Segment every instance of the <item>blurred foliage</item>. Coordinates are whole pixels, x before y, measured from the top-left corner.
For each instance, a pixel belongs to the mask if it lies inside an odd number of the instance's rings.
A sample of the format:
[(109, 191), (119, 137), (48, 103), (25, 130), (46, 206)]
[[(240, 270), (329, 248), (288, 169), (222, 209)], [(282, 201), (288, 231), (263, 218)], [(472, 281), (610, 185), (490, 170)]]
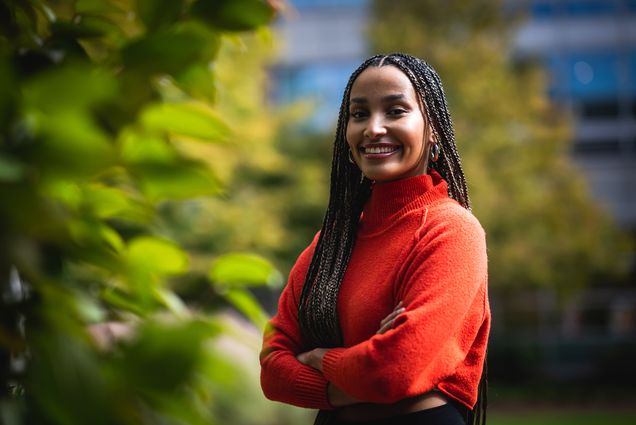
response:
[[(267, 103), (267, 65), (271, 64), (276, 51), (271, 42), (257, 37), (243, 37), (239, 42), (226, 44), (219, 52), (219, 59), (215, 65), (215, 76), (221, 84), (216, 87), (217, 108), (233, 134), (224, 144), (204, 144), (181, 141), (180, 148), (193, 158), (199, 158), (214, 166), (218, 178), (226, 185), (222, 196), (192, 199), (188, 202), (162, 204), (162, 224), (173, 238), (194, 253), (192, 268), (202, 270), (208, 265), (205, 259), (212, 252), (255, 250), (273, 260), (283, 272), (288, 271), (301, 250), (310, 242), (321, 223), (328, 190), (328, 167), (330, 144), (293, 130), (295, 123), (309, 112), (306, 106), (296, 104), (274, 108)], [(191, 288), (197, 288), (197, 282), (191, 281)]]
[[(263, 109), (265, 56), (272, 54), (273, 44), (267, 25), (274, 16), (277, 3), (260, 0), (33, 0), (0, 2), (0, 236), (0, 376), (0, 421), (4, 424), (136, 424), (293, 423), (300, 413), (264, 401), (258, 385), (256, 352), (261, 339), (258, 330), (247, 336), (245, 323), (221, 313), (232, 307), (260, 326), (266, 317), (248, 288), (281, 285), (280, 273), (261, 256), (245, 253), (270, 235), (278, 247), (282, 232), (268, 228), (271, 209), (263, 214), (260, 205), (272, 202), (250, 199), (258, 185), (246, 188), (255, 174), (275, 183), (279, 168), (288, 166), (274, 148), (272, 140), (277, 121)], [(238, 219), (226, 226), (232, 215), (256, 215), (242, 228)], [(109, 342), (109, 332), (123, 328), (122, 338)], [(253, 409), (259, 412), (258, 418), (243, 411)]]
[(432, 0), (374, 0), (373, 21), (369, 33), (374, 50), (381, 52), (403, 51), (425, 59), (437, 69), (443, 79), (450, 108), (454, 118), (458, 142), (475, 212), (487, 232), (489, 251), (489, 275), (491, 285), (500, 289), (527, 286), (552, 286), (563, 294), (598, 281), (616, 281), (627, 270), (631, 242), (620, 232), (600, 205), (592, 200), (582, 177), (570, 160), (571, 119), (547, 99), (547, 80), (540, 67), (528, 60), (512, 60), (511, 48), (512, 30), (521, 17), (505, 16), (501, 0), (482, 0), (470, 2), (455, 0), (440, 2)]

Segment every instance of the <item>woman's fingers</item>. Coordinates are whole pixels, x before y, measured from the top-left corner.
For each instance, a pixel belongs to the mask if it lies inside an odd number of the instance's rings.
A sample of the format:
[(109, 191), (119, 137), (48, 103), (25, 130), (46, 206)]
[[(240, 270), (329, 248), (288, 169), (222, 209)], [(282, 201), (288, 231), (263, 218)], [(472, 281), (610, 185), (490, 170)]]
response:
[(382, 325), (387, 322), (394, 320), (395, 317), (405, 310), (402, 306), (402, 302), (400, 301), (393, 311), (388, 315), (381, 321), (381, 325)]
[(405, 311), (405, 308), (402, 307), (402, 302), (400, 301), (393, 311), (383, 319), (380, 323), (381, 327), (376, 333), (381, 334), (392, 328), (395, 320), (399, 315)]
[(322, 361), (324, 356), (328, 349), (324, 348), (317, 348), (306, 352), (298, 354), (296, 357), (299, 362), (316, 369), (322, 372)]
[(310, 363), (310, 359), (311, 353), (309, 352), (305, 352), (298, 355), (297, 358), (298, 361), (304, 364), (308, 364)]
[(383, 325), (382, 326), (376, 333), (377, 334), (382, 334), (392, 328), (393, 324), (392, 320), (391, 322), (388, 322)]

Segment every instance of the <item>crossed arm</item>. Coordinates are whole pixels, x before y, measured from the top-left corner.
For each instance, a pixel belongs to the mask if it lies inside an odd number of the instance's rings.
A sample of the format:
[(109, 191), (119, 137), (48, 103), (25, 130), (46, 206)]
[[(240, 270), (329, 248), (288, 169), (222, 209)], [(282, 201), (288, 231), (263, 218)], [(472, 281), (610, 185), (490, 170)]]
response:
[[(346, 393), (332, 383), (328, 383), (328, 398), (331, 405), (335, 407), (339, 407), (359, 403), (360, 401)], [(326, 348), (317, 348), (300, 354), (296, 358), (301, 363), (314, 368), (322, 373), (322, 363), (325, 353), (329, 350)], [(401, 301), (400, 301), (393, 311), (382, 320), (379, 329), (375, 334), (382, 334), (393, 327), (394, 322), (399, 315), (405, 311)]]

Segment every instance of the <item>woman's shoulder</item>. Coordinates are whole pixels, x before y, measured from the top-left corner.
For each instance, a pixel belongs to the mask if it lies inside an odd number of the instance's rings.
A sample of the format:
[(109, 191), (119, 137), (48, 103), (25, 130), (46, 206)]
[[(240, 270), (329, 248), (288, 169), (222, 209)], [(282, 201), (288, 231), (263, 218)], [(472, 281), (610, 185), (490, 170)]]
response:
[(432, 228), (441, 228), (445, 229), (475, 232), (482, 235), (485, 233), (483, 227), (475, 215), (468, 209), (464, 207), (455, 200), (449, 197), (436, 202), (428, 207), (427, 209), (423, 226), (429, 230)]

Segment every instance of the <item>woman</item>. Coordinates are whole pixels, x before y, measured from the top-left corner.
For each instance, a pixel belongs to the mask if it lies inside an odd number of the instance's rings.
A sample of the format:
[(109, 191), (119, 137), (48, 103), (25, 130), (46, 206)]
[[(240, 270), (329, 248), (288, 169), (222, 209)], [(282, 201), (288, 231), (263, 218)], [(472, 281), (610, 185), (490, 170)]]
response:
[(329, 205), (320, 233), (298, 259), (280, 299), (278, 311), (266, 329), (261, 357), (263, 390), (267, 398), (303, 407), (321, 409), (316, 422), (340, 424), (430, 424), (451, 425), (485, 421), (485, 380), (483, 375), (490, 321), (487, 293), (487, 262), (484, 232), (470, 211), (468, 195), (441, 82), (434, 70), (422, 60), (401, 53), (369, 58), (352, 74), (343, 96), (334, 147)]

